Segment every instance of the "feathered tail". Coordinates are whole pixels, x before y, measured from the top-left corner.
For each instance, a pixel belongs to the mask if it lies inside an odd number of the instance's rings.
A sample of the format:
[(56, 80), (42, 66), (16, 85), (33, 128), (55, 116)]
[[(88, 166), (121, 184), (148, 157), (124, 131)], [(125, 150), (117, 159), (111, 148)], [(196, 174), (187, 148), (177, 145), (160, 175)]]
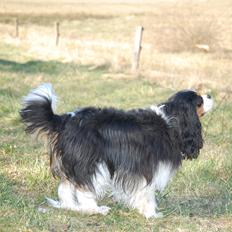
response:
[(37, 88), (29, 92), (29, 93), (23, 100), (23, 107), (21, 111), (20, 110), (20, 115), (22, 119), (26, 126), (26, 132), (32, 134), (41, 135), (39, 134), (44, 134), (48, 135), (56, 131), (60, 121), (61, 117), (54, 114), (55, 106), (57, 98), (54, 92), (53, 93), (52, 84), (46, 83), (41, 85)]

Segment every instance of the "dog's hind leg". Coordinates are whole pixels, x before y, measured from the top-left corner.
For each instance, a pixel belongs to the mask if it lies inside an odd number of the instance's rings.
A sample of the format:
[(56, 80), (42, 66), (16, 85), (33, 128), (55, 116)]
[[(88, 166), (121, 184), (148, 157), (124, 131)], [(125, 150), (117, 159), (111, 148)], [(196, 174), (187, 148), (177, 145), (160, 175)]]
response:
[(47, 198), (48, 203), (52, 206), (56, 208), (63, 208), (86, 213), (93, 214), (101, 214), (105, 215), (109, 212), (110, 208), (106, 206), (98, 206), (96, 199), (101, 198), (106, 194), (109, 187), (109, 183), (110, 175), (106, 166), (100, 163), (98, 170), (93, 178), (93, 182), (94, 190), (90, 192), (87, 187), (78, 188), (71, 183), (67, 180), (63, 180), (60, 184), (58, 190), (59, 202), (49, 198)]
[(56, 208), (62, 208), (76, 211), (80, 211), (76, 201), (75, 190), (76, 192), (74, 185), (69, 182), (70, 181), (64, 180), (66, 181), (61, 181), (58, 188), (58, 193), (59, 201), (56, 201), (52, 199), (48, 198), (46, 198), (49, 205), (50, 205)]
[(110, 208), (106, 206), (98, 206), (96, 201), (96, 197), (94, 193), (84, 190), (80, 189), (76, 189), (76, 197), (78, 204), (79, 210), (85, 213), (94, 214), (101, 214), (105, 215), (109, 212)]
[(93, 191), (89, 191), (85, 189), (81, 189), (81, 188), (76, 189), (76, 198), (81, 211), (88, 213), (99, 213), (105, 215), (109, 212), (110, 208), (106, 206), (98, 206), (96, 200), (96, 199), (103, 198), (106, 194), (108, 191), (110, 187), (110, 174), (108, 170), (108, 169), (104, 163), (100, 164), (99, 164), (97, 173), (93, 176), (92, 182), (94, 189)]
[(77, 189), (73, 184), (66, 180), (61, 182), (58, 188), (58, 193), (59, 201), (54, 200), (49, 198), (46, 198), (49, 205), (50, 205), (56, 208), (61, 208), (75, 211), (79, 211), (84, 213), (93, 214), (101, 214), (105, 215), (109, 212), (110, 208), (106, 206), (98, 206), (96, 201), (96, 197), (95, 194), (85, 189)]

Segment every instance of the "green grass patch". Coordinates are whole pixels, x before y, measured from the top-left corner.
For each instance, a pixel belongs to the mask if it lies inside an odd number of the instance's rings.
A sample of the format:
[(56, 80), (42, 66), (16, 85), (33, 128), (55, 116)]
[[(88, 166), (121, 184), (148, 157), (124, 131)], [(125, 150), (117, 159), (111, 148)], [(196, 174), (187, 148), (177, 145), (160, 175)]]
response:
[[(113, 208), (108, 216), (93, 215), (89, 216), (69, 211), (51, 209), (44, 204), (44, 196), (57, 197), (56, 191), (58, 180), (54, 180), (49, 171), (49, 158), (43, 143), (34, 141), (24, 133), (24, 129), (18, 114), (22, 97), (27, 94), (29, 90), (44, 82), (51, 82), (59, 98), (57, 113), (61, 113), (74, 110), (78, 107), (87, 106), (113, 106), (125, 109), (137, 107), (145, 107), (151, 104), (162, 102), (175, 91), (161, 87), (156, 83), (149, 82), (141, 77), (132, 79), (119, 79), (107, 78), (103, 75), (110, 72), (108, 66), (102, 66), (94, 68), (90, 66), (83, 66), (73, 63), (63, 63), (59, 61), (42, 61), (23, 55), (21, 48), (0, 44), (4, 49), (0, 56), (0, 176), (0, 231), (221, 231), (231, 231), (232, 199), (231, 193), (232, 189), (232, 161), (231, 157), (232, 147), (232, 119), (231, 98), (221, 102), (216, 89), (214, 90), (215, 106), (214, 111), (203, 119), (205, 142), (205, 146), (197, 160), (184, 162), (183, 166), (165, 191), (157, 196), (161, 210), (166, 216), (162, 219), (154, 219), (146, 220), (136, 212), (115, 203), (110, 199), (104, 199), (104, 203)], [(44, 213), (39, 211), (40, 206), (47, 207), (48, 211)]]

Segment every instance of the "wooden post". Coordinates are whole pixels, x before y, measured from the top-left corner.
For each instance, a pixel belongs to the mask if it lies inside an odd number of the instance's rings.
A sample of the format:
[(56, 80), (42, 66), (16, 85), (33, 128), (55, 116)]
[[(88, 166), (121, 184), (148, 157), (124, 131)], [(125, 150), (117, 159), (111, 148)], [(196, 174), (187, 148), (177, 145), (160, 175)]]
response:
[(60, 30), (60, 29), (59, 26), (60, 28), (60, 23), (58, 22), (56, 22), (56, 46), (60, 45), (59, 44)]
[(18, 16), (15, 20), (15, 37), (18, 38), (19, 36), (19, 23)]
[(141, 45), (142, 41), (142, 36), (144, 28), (142, 26), (138, 26), (136, 29), (134, 45), (133, 59), (132, 64), (132, 72), (136, 72), (139, 68), (139, 64), (141, 49), (142, 49)]

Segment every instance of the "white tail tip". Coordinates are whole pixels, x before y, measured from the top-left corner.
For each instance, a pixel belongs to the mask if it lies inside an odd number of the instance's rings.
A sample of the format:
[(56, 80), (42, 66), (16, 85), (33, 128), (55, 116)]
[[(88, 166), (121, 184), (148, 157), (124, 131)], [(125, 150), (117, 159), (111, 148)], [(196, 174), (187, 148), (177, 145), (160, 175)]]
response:
[(52, 110), (55, 111), (57, 99), (57, 97), (54, 92), (50, 83), (45, 83), (39, 86), (35, 89), (31, 90), (27, 96), (23, 98), (23, 104), (25, 107), (29, 105), (31, 101), (37, 101), (41, 102), (46, 101), (47, 98), (51, 103)]

